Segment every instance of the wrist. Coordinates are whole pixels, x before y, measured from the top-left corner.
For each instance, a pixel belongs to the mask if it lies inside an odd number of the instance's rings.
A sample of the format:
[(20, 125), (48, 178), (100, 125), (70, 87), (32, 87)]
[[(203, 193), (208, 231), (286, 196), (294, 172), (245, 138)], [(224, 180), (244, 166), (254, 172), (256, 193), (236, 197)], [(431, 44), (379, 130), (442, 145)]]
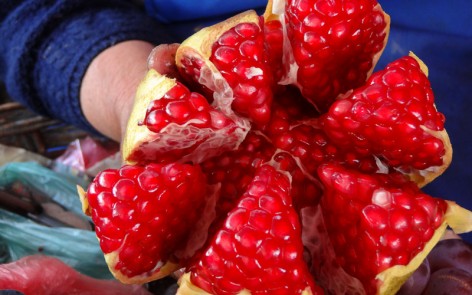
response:
[(121, 141), (124, 134), (129, 116), (133, 105), (135, 92), (140, 82), (147, 71), (147, 60), (150, 53), (154, 47), (151, 43), (133, 40), (119, 43), (105, 50), (96, 57), (89, 66), (82, 81), (80, 96), (81, 108), (86, 118), (94, 128), (104, 135), (117, 141)]

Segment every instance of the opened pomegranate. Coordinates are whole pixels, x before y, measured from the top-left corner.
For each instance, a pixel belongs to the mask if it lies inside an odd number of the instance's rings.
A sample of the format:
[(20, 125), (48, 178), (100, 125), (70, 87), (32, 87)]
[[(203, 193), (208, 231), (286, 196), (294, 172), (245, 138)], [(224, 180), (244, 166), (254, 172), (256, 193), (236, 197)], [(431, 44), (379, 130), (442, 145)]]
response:
[(118, 170), (107, 170), (97, 176), (82, 198), (85, 210), (97, 224), (97, 234), (111, 270), (119, 280), (129, 283), (140, 283), (162, 277), (179, 268), (186, 273), (180, 280), (179, 294), (393, 294), (420, 264), (448, 225), (459, 233), (472, 230), (472, 213), (451, 202), (425, 195), (420, 188), (440, 175), (451, 163), (452, 150), (444, 125), (445, 118), (436, 108), (425, 65), (413, 54), (392, 62), (385, 69), (371, 73), (386, 43), (390, 19), (375, 0), (288, 0), (270, 1), (263, 16), (248, 11), (201, 30), (183, 42), (176, 53), (176, 63), (183, 81), (164, 77), (151, 69), (138, 89), (134, 106), (123, 145), (124, 167)]

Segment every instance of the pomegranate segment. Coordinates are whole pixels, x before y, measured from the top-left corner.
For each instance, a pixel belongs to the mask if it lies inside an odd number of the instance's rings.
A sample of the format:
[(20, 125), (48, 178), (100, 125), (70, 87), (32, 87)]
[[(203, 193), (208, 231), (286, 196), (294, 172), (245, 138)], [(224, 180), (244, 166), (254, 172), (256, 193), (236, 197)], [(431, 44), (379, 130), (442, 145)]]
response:
[[(393, 294), (421, 263), (443, 234), (448, 224), (453, 227), (450, 217), (455, 206), (441, 199), (434, 198), (424, 193), (412, 182), (400, 173), (388, 174), (365, 174), (333, 164), (327, 164), (320, 167), (319, 176), (325, 188), (321, 206), (326, 229), (336, 256), (336, 262), (350, 275), (356, 278), (363, 284), (366, 294)], [(467, 211), (459, 214), (463, 218), (470, 220), (472, 213)], [(343, 215), (339, 214), (339, 209), (343, 207)]]
[(181, 280), (181, 286), (178, 294), (187, 294), (188, 290), (197, 287), (211, 294), (240, 294), (243, 290), (248, 294), (323, 294), (322, 290), (316, 286), (303, 259), (303, 247), (300, 236), (301, 229), (298, 217), (292, 206), (290, 194), (291, 186), (289, 178), (269, 165), (263, 165), (257, 171), (255, 177), (238, 203), (228, 215), (226, 220), (199, 261), (189, 269), (190, 273)]
[(272, 89), (271, 91), (272, 78), (270, 71), (267, 65), (267, 58), (264, 43), (264, 33), (258, 24), (254, 23), (240, 23), (228, 31), (224, 32), (213, 46), (210, 60), (220, 72), (223, 77), (228, 83), (234, 94), (234, 100), (231, 107), (239, 114), (250, 118), (256, 123), (261, 124), (268, 121), (270, 114), (270, 107), (272, 99)]
[(329, 1), (307, 0), (303, 1), (295, 0), (286, 0), (285, 19), (288, 38), (295, 64), (291, 67), (296, 69), (296, 77), (292, 77), (289, 81), (299, 86), (304, 96), (309, 100), (322, 112), (326, 111), (338, 95), (346, 92), (351, 89), (361, 86), (372, 72), (386, 44), (389, 27), (389, 18), (375, 0), (359, 0), (355, 1), (339, 0)]
[(248, 129), (245, 122), (237, 118), (230, 118), (210, 105), (203, 95), (191, 91), (184, 85), (179, 82), (161, 75), (151, 69), (141, 84), (137, 94), (136, 102), (128, 124), (128, 129), (123, 144), (123, 156), (126, 162), (144, 164), (151, 162), (171, 163), (175, 161), (199, 163), (206, 159), (221, 153), (226, 150), (233, 150), (244, 138)]
[(437, 111), (434, 104), (434, 96), (428, 78), (422, 69), (421, 62), (415, 56), (406, 56), (391, 63), (383, 70), (376, 73), (370, 77), (365, 86), (356, 89), (348, 95), (336, 101), (322, 119), (324, 129), (330, 138), (338, 145), (348, 150), (354, 149), (358, 154), (373, 154), (386, 161), (388, 165), (405, 172), (429, 170), (422, 174), (428, 173), (427, 180), (420, 181), (420, 185), (424, 185), (442, 172), (450, 164), (452, 151), (448, 137), (444, 127), (444, 115)]
[(206, 28), (184, 41), (177, 51), (176, 61), (180, 72), (185, 79), (195, 83), (202, 84), (207, 91), (214, 92), (215, 106), (225, 111), (228, 105), (239, 115), (247, 117), (257, 124), (262, 124), (268, 121), (270, 114), (270, 108), (272, 100), (272, 77), (268, 64), (263, 25), (260, 17), (253, 11), (248, 11), (229, 19), (224, 23), (217, 24), (212, 27)]
[(117, 170), (111, 169), (105, 170), (98, 174), (89, 187), (87, 193), (83, 195), (84, 211), (91, 216), (96, 228), (96, 233), (108, 264), (113, 274), (123, 282), (132, 283), (143, 283), (165, 276), (177, 268), (181, 259), (190, 257), (194, 253), (182, 253), (182, 258), (175, 255), (178, 251), (186, 248), (187, 242), (195, 230), (194, 226), (202, 215), (208, 193), (206, 179), (199, 167), (185, 164), (150, 164), (146, 166), (132, 166), (126, 165)]

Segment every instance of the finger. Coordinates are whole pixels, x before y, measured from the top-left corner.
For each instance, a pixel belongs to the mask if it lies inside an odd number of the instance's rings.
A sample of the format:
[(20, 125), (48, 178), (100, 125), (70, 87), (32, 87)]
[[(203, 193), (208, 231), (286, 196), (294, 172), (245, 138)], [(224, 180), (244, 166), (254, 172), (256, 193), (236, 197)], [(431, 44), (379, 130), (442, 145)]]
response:
[(148, 58), (147, 64), (149, 69), (154, 69), (158, 72), (172, 77), (177, 77), (178, 73), (175, 63), (175, 54), (179, 44), (174, 43), (172, 44), (162, 44), (155, 47), (150, 54)]

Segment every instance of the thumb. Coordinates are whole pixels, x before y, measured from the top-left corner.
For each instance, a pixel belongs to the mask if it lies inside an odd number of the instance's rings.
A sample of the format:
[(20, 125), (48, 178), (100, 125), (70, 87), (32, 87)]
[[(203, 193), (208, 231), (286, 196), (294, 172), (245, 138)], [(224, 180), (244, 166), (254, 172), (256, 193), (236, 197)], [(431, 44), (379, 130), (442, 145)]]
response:
[(172, 44), (162, 44), (155, 47), (151, 52), (148, 58), (147, 63), (148, 69), (153, 69), (162, 74), (172, 77), (178, 77), (178, 71), (175, 62), (175, 54), (179, 45), (177, 42)]

